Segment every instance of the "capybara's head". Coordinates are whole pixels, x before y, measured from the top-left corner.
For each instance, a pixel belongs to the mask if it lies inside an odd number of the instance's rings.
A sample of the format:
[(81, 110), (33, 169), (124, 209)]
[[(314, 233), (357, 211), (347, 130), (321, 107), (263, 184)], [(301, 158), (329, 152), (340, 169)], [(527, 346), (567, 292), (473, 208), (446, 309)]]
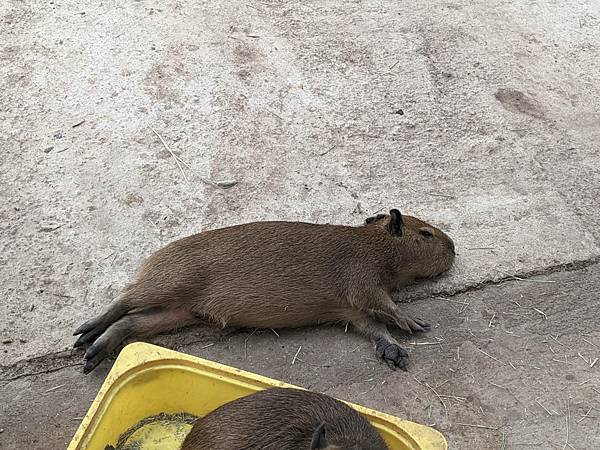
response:
[(450, 270), (456, 256), (454, 243), (451, 238), (438, 228), (412, 216), (402, 215), (397, 209), (393, 209), (387, 214), (380, 214), (366, 219), (365, 225), (379, 228), (392, 237), (401, 245), (397, 246), (406, 258), (403, 263), (414, 279), (423, 278), (432, 278)]

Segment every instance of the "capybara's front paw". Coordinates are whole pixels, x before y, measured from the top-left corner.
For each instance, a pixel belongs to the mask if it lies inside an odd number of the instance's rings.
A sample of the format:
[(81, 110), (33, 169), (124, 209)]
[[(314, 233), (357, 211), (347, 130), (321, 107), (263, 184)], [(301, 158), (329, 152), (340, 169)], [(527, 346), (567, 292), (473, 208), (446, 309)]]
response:
[(401, 347), (395, 343), (390, 342), (382, 338), (381, 338), (376, 341), (376, 352), (377, 356), (387, 363), (390, 368), (394, 370), (398, 368), (406, 370), (408, 363), (408, 353)]
[(425, 321), (421, 319), (417, 318), (412, 318), (404, 316), (401, 316), (396, 319), (396, 322), (399, 328), (409, 333), (416, 332), (422, 332), (426, 331), (430, 329), (430, 325)]

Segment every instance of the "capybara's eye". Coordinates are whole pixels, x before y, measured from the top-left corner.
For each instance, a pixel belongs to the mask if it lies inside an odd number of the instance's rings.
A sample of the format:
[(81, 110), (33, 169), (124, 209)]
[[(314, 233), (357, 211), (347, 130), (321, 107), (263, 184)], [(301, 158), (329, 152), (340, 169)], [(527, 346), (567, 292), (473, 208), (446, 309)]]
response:
[(433, 237), (433, 231), (432, 229), (427, 227), (424, 227), (419, 229), (419, 233), (426, 238), (429, 239), (432, 237)]

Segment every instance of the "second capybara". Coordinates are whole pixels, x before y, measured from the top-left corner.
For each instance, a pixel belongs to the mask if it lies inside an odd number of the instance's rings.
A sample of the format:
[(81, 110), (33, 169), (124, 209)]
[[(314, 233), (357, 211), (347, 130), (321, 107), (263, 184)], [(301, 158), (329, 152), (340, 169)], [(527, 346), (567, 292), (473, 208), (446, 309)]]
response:
[(343, 402), (323, 394), (291, 388), (271, 388), (246, 396), (223, 405), (197, 421), (183, 443), (181, 450), (315, 450), (319, 449), (358, 450), (388, 450), (385, 442), (372, 425), (358, 412)]

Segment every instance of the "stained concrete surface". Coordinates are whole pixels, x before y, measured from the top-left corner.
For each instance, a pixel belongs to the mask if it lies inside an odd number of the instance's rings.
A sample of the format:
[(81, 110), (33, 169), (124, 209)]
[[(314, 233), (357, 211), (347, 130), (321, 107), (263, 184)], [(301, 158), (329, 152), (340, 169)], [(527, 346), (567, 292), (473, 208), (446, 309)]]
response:
[[(239, 330), (223, 331), (192, 328), (179, 333), (152, 339), (154, 343), (279, 379), (435, 427), (443, 433), (453, 449), (562, 448), (567, 441), (575, 449), (590, 449), (600, 447), (598, 424), (600, 417), (600, 331), (597, 293), (600, 289), (600, 266), (595, 265), (586, 269), (506, 282), (446, 298), (432, 298), (404, 305), (408, 313), (429, 319), (434, 327), (429, 333), (412, 336), (397, 334), (411, 354), (411, 365), (408, 372), (392, 371), (376, 359), (371, 344), (344, 327), (321, 327), (299, 330), (280, 330), (277, 335), (270, 331)], [(52, 357), (3, 369), (0, 394), (5, 401), (0, 406), (3, 432), (0, 436), (0, 444), (7, 449), (62, 448), (68, 442), (107, 373), (111, 362), (104, 363), (88, 376), (81, 375), (80, 354), (65, 353)]]
[[(397, 299), (414, 299), (409, 308), (438, 310), (444, 305), (430, 298), (435, 293), (454, 300), (456, 293), (487, 285), (471, 294), (489, 309), (495, 282), (594, 266), (600, 258), (600, 156), (597, 143), (600, 136), (600, 3), (591, 1), (555, 3), (537, 1), (493, 2), (439, 1), (412, 3), (355, 1), (167, 2), (10, 1), (0, 3), (0, 259), (0, 361), (2, 373), (32, 373), (78, 362), (77, 357), (65, 356), (74, 327), (100, 310), (114, 297), (146, 255), (169, 241), (200, 230), (253, 220), (280, 219), (357, 224), (368, 214), (394, 206), (444, 227), (456, 241), (460, 253), (456, 269), (445, 279), (406, 290)], [(341, 361), (337, 359), (313, 387), (409, 416), (416, 405), (381, 404), (378, 388), (363, 396), (360, 384), (343, 391), (332, 387), (346, 376)], [(17, 380), (27, 392), (66, 379), (90, 399), (100, 382), (98, 376), (82, 378), (69, 368)], [(575, 270), (570, 292), (557, 291), (553, 301), (569, 310), (594, 282), (594, 270)], [(314, 365), (324, 364), (334, 351), (348, 350), (337, 332), (319, 330), (318, 337), (331, 345), (325, 355), (315, 355)], [(36, 394), (37, 404), (79, 414), (86, 409), (70, 397), (58, 401)], [(206, 355), (247, 368), (268, 371), (268, 366), (252, 366), (217, 345)], [(53, 442), (67, 441), (75, 423), (61, 414), (54, 419)], [(10, 407), (49, 417), (50, 411), (12, 396)], [(598, 323), (593, 307), (582, 316), (571, 315), (573, 327)], [(420, 371), (441, 383), (448, 366), (429, 365)], [(156, 130), (182, 161), (185, 177), (152, 129)], [(564, 416), (534, 416), (541, 431)], [(448, 418), (434, 419), (444, 430), (456, 429), (451, 407)], [(304, 332), (290, 332), (288, 346), (312, 338)], [(283, 371), (269, 374), (306, 385), (309, 381)], [(29, 437), (1, 425), (0, 445), (7, 436)], [(227, 190), (207, 184), (206, 180), (239, 182)], [(499, 403), (489, 419), (496, 425), (505, 416)], [(519, 382), (518, 373), (500, 371), (508, 382)], [(491, 430), (463, 427), (467, 437)], [(359, 358), (371, 358), (369, 345), (363, 342)], [(417, 347), (422, 364), (433, 349)], [(532, 441), (544, 437), (527, 421)], [(166, 338), (170, 346), (180, 345), (180, 335)], [(372, 361), (363, 370), (384, 371)]]

